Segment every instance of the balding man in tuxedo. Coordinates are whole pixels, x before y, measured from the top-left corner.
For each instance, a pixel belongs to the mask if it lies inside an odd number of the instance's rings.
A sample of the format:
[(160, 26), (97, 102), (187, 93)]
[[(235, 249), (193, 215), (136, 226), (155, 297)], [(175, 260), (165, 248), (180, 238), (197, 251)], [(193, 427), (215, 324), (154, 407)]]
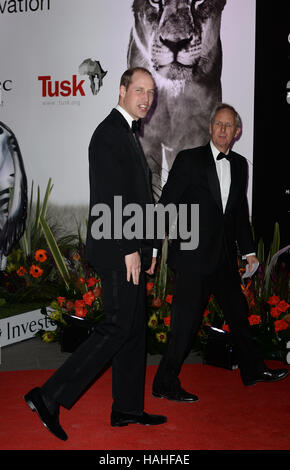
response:
[[(249, 218), (246, 192), (247, 184), (247, 163), (245, 158), (230, 149), (241, 130), (241, 121), (239, 115), (232, 106), (222, 103), (214, 110), (210, 124), (211, 141), (207, 145), (192, 149), (183, 150), (177, 155), (170, 172), (159, 202), (165, 206), (171, 203), (176, 204), (199, 205), (199, 243), (196, 249), (181, 249), (181, 239), (173, 240), (169, 251), (168, 264), (175, 272), (175, 286), (172, 306), (170, 338), (153, 383), (153, 396), (186, 402), (195, 402), (198, 397), (182, 389), (178, 376), (185, 358), (189, 352), (201, 322), (203, 312), (207, 304), (210, 294), (214, 294), (229, 325), (237, 353), (242, 382), (246, 385), (252, 385), (259, 381), (270, 382), (282, 379), (288, 374), (287, 369), (270, 370), (265, 366), (261, 352), (252, 338), (248, 318), (248, 305), (240, 287), (241, 281), (237, 264), (237, 244), (242, 255), (246, 257), (250, 271), (258, 261), (255, 254)], [(197, 223), (191, 219), (191, 224)]]

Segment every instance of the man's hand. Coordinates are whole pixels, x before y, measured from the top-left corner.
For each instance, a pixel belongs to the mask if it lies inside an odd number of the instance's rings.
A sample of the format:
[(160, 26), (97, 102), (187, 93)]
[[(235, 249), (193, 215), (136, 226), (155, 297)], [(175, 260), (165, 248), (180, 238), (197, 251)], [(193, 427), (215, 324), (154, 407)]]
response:
[(249, 272), (252, 272), (253, 266), (254, 263), (258, 263), (259, 262), (256, 256), (252, 255), (248, 256), (246, 256), (247, 261), (249, 265)]
[(152, 275), (154, 274), (155, 266), (156, 266), (156, 262), (157, 258), (156, 257), (152, 257), (152, 261), (151, 266), (146, 272), (147, 274)]
[(141, 269), (141, 262), (139, 253), (136, 250), (136, 252), (126, 255), (125, 256), (125, 262), (127, 270), (127, 281), (129, 282), (132, 276), (133, 283), (136, 285), (140, 284), (139, 283), (139, 277)]

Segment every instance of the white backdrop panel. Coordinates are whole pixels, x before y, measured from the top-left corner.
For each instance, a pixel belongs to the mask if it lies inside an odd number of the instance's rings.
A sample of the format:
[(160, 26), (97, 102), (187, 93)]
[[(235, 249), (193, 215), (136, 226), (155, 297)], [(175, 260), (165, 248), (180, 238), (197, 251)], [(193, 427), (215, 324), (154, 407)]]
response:
[[(0, 81), (12, 80), (12, 89), (8, 91), (2, 90), (0, 119), (12, 129), (18, 140), (22, 152), (29, 184), (33, 180), (44, 192), (49, 176), (55, 184), (50, 201), (62, 205), (86, 205), (89, 201), (87, 148), (93, 130), (117, 102), (120, 75), (127, 67), (127, 50), (133, 19), (131, 8), (132, 0), (49, 0), (50, 9), (45, 8), (47, 1), (43, 0), (43, 10), (19, 12), (19, 2), (14, 2), (18, 9), (15, 13), (8, 13), (8, 4), (13, 11), (11, 2), (0, 0), (0, 48), (1, 60)], [(253, 147), (255, 17), (255, 0), (228, 0), (222, 16), (221, 35), (223, 51), (223, 65), (222, 78), (223, 100), (232, 104), (240, 111), (243, 121), (243, 135), (234, 149), (247, 157), (250, 163), (249, 198), (251, 202)], [(82, 89), (86, 95), (47, 97), (42, 96), (42, 84), (38, 76), (50, 76), (53, 82), (67, 80), (71, 82), (74, 74), (78, 83), (85, 79)], [(79, 74), (78, 67), (87, 57), (99, 61), (106, 72), (102, 87), (96, 96), (91, 93), (88, 77)], [(34, 9), (37, 5), (37, 0), (30, 4)]]

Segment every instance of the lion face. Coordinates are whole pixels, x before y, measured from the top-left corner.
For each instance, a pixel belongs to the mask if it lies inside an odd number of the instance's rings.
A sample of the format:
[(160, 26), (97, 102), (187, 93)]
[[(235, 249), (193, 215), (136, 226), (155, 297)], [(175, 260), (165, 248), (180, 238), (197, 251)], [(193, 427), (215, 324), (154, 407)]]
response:
[(193, 74), (205, 75), (212, 65), (211, 55), (214, 58), (214, 51), (219, 45), (220, 15), (227, 0), (134, 0), (133, 7), (135, 19), (135, 25), (133, 36), (138, 48), (146, 59), (150, 68), (154, 70), (157, 75), (170, 80), (182, 80)]

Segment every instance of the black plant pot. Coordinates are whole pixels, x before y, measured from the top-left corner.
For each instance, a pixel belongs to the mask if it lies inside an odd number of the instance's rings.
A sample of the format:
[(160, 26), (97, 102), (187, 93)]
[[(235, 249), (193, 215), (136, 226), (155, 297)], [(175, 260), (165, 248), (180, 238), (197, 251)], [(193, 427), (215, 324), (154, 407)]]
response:
[(62, 325), (60, 331), (60, 343), (62, 352), (74, 352), (90, 335), (93, 331), (94, 327), (93, 323), (87, 320), (82, 318), (74, 317), (67, 315), (65, 319), (67, 325)]
[(232, 338), (230, 334), (222, 330), (215, 328), (209, 327), (205, 327), (207, 335), (207, 339), (205, 341), (203, 349), (203, 363), (209, 365), (215, 366), (223, 368), (230, 370), (236, 369), (238, 366), (237, 357), (236, 359), (235, 349), (232, 342)]

